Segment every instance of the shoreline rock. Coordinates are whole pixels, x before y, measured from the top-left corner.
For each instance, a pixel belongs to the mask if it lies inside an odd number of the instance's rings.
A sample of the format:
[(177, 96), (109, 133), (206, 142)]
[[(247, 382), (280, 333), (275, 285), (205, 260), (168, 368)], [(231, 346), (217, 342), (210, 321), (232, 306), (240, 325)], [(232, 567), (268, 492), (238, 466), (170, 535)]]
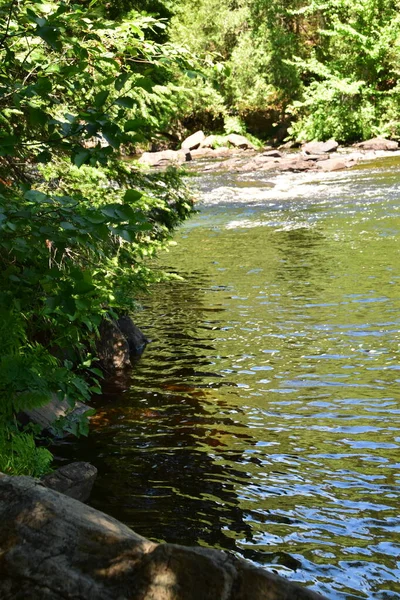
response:
[(107, 376), (114, 376), (132, 367), (131, 358), (140, 356), (143, 352), (149, 340), (133, 322), (129, 315), (123, 315), (116, 321), (109, 319), (104, 319), (99, 327), (100, 337), (96, 344), (100, 367)]
[[(257, 152), (252, 144), (243, 136), (232, 134), (226, 137), (227, 144), (231, 139), (231, 147), (212, 148), (215, 136), (205, 137), (196, 148), (190, 151), (191, 168), (201, 171), (224, 171), (243, 172), (271, 170), (300, 172), (305, 171), (324, 171), (329, 172), (351, 168), (361, 161), (370, 160), (388, 154), (393, 155), (396, 151), (400, 151), (399, 143), (382, 138), (376, 138), (362, 142), (352, 147), (340, 147), (334, 139), (327, 142), (309, 142), (296, 151), (291, 151), (292, 146), (282, 147), (278, 150), (269, 147)], [(161, 160), (151, 158), (147, 164), (153, 167), (162, 168), (174, 163), (176, 151), (165, 151), (161, 153), (146, 153), (142, 156), (163, 154)], [(172, 152), (170, 161), (166, 157), (165, 152)], [(192, 135), (203, 134), (202, 131)], [(232, 139), (237, 145), (232, 145)]]
[(80, 502), (41, 485), (40, 481), (27, 477), (11, 477), (0, 474), (0, 517), (2, 525), (0, 529), (0, 597), (6, 600), (113, 600), (239, 600), (325, 600), (321, 595), (225, 552), (199, 547), (185, 547), (173, 544), (154, 543), (142, 537), (115, 519)]

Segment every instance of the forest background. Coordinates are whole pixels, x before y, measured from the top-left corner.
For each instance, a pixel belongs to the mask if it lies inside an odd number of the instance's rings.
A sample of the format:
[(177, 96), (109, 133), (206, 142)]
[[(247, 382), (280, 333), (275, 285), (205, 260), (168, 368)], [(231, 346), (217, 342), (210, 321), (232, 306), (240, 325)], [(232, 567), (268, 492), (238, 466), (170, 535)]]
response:
[[(96, 363), (96, 342), (102, 321), (135, 309), (136, 295), (163, 276), (149, 269), (147, 260), (168, 244), (172, 230), (193, 211), (190, 196), (178, 172), (148, 173), (125, 157), (141, 150), (179, 146), (185, 136), (200, 128), (209, 133), (245, 133), (263, 142), (325, 140), (334, 137), (338, 142), (349, 143), (377, 135), (400, 137), (399, 77), (400, 61), (400, 14), (398, 1), (380, 0), (202, 0), (88, 1), (0, 0), (0, 472), (40, 475), (50, 470), (52, 458), (35, 427), (23, 428), (16, 417), (21, 411), (46, 404), (52, 397), (84, 402), (100, 391), (102, 375)], [(58, 426), (76, 434), (88, 432), (86, 420), (64, 419)]]

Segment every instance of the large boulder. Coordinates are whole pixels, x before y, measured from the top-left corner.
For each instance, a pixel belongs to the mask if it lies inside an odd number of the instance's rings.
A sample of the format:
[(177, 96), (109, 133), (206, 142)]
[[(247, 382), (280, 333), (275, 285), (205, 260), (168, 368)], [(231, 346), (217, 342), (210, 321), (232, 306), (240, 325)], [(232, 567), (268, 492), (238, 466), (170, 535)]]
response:
[(181, 148), (185, 150), (192, 150), (198, 148), (206, 137), (203, 131), (199, 130), (184, 140), (181, 145)]
[(255, 150), (255, 147), (245, 136), (237, 134), (231, 134), (227, 136), (227, 141), (231, 146), (242, 149), (246, 150), (247, 149), (251, 149)]
[(144, 152), (138, 160), (139, 163), (151, 167), (156, 168), (160, 168), (165, 167), (172, 164), (181, 164), (191, 159), (190, 152), (169, 150), (164, 150), (157, 152)]
[(321, 596), (272, 573), (256, 568), (245, 561), (220, 551), (201, 548), (189, 548), (171, 544), (158, 544), (141, 537), (116, 520), (77, 501), (45, 487), (32, 478), (0, 475), (0, 599), (5, 600), (159, 600), (259, 600), (322, 600)]
[(42, 484), (46, 487), (66, 495), (79, 501), (84, 502), (89, 498), (94, 483), (97, 476), (97, 469), (91, 464), (87, 462), (74, 462), (57, 469), (53, 472), (41, 478)]
[(381, 150), (388, 151), (394, 151), (399, 149), (399, 145), (397, 141), (390, 140), (383, 138), (377, 137), (372, 139), (361, 142), (356, 146), (364, 150), (370, 150), (377, 151)]
[(336, 151), (339, 145), (335, 140), (329, 140), (325, 142), (310, 142), (303, 145), (302, 149), (305, 154), (317, 155), (330, 153)]

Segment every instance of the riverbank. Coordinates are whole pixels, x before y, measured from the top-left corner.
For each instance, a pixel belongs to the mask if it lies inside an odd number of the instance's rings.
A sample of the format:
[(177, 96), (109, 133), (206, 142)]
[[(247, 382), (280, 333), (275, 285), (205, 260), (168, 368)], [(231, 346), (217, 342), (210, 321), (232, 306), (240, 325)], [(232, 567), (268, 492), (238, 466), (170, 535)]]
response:
[(158, 152), (146, 152), (139, 158), (138, 162), (151, 168), (164, 168), (171, 165), (183, 165), (192, 171), (207, 172), (211, 171), (218, 172), (228, 171), (237, 172), (255, 172), (259, 171), (304, 172), (312, 171), (329, 172), (349, 169), (362, 162), (370, 161), (385, 156), (400, 156), (399, 142), (382, 138), (375, 138), (362, 142), (351, 147), (341, 146), (333, 140), (326, 142), (309, 142), (296, 149), (290, 143), (275, 149), (271, 145), (257, 150), (252, 142), (242, 135), (233, 135), (227, 136), (222, 140), (226, 145), (214, 148), (216, 136), (206, 136), (201, 130), (184, 140), (180, 150), (166, 150)]

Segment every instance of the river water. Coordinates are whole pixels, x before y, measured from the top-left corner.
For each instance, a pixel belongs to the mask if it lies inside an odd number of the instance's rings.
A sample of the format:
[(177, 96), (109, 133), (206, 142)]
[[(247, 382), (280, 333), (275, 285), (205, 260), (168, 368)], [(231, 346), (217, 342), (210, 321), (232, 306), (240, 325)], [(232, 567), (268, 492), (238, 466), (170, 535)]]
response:
[(177, 245), (161, 257), (162, 265), (181, 278), (157, 286), (135, 319), (152, 341), (136, 366), (131, 384), (114, 388), (98, 401), (98, 413), (88, 439), (68, 446), (68, 457), (91, 460), (99, 469), (99, 476), (91, 502), (95, 507), (114, 515), (147, 538), (185, 544), (196, 544), (228, 550), (335, 599), (365, 598), (400, 599), (400, 518), (399, 509), (400, 447), (400, 370), (399, 347), (400, 309), (400, 163), (398, 159), (378, 160), (349, 171), (326, 174), (208, 174), (190, 179), (198, 191), (199, 211), (176, 235)]

